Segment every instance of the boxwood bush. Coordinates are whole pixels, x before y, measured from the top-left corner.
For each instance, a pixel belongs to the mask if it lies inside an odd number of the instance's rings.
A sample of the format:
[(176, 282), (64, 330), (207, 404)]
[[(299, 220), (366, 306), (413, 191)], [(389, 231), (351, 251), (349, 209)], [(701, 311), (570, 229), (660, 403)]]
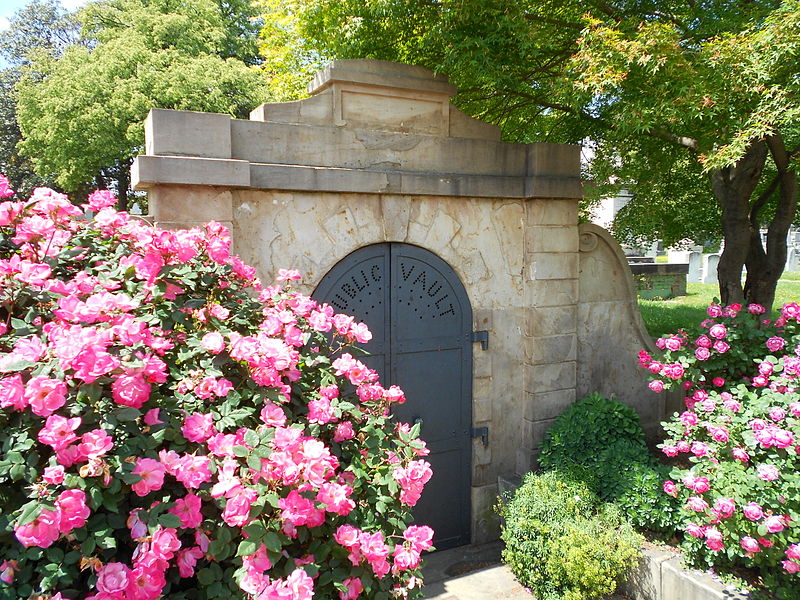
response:
[(543, 474), (529, 473), (516, 493), (498, 508), (504, 522), (501, 537), (505, 544), (503, 559), (520, 583), (530, 588), (538, 600), (588, 600), (612, 593), (636, 559), (641, 540), (616, 507), (603, 503), (584, 481), (586, 473), (581, 469), (547, 471)]

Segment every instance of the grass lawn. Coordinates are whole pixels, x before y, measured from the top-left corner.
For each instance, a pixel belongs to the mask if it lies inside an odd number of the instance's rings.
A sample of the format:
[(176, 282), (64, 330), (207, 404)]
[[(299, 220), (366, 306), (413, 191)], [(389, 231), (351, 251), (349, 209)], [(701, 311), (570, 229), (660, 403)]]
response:
[[(687, 295), (668, 300), (639, 300), (640, 310), (649, 333), (654, 337), (676, 332), (679, 328), (696, 324), (706, 318), (706, 309), (715, 297), (719, 297), (719, 287), (715, 284), (687, 284)], [(786, 303), (800, 301), (800, 272), (784, 272), (777, 287), (776, 298), (774, 308), (778, 308)]]

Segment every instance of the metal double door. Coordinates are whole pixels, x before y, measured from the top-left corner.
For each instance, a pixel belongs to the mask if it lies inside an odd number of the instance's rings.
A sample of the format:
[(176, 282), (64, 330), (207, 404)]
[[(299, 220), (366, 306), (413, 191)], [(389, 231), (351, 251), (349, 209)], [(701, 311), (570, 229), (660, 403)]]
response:
[(434, 527), (436, 549), (444, 549), (470, 543), (470, 517), (472, 358), (472, 314), (468, 297), (458, 277), (448, 264), (431, 252), (416, 246), (399, 243), (382, 243), (363, 247), (344, 258), (322, 279), (313, 296), (316, 300), (330, 304), (336, 311), (351, 315), (367, 324), (374, 337), (364, 348), (370, 353), (362, 361), (380, 374), (382, 386), (398, 385), (405, 391), (406, 404), (395, 406), (393, 413), (397, 421), (421, 424), (421, 435), (430, 450), (429, 460), (434, 473), (414, 511), (415, 522)]

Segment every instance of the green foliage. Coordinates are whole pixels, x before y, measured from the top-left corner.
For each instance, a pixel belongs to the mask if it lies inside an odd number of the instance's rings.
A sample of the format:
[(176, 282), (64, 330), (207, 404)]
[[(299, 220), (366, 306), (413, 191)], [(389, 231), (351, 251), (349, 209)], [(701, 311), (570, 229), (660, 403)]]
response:
[[(638, 305), (649, 334), (654, 337), (661, 337), (676, 331), (683, 327), (688, 323), (698, 323), (706, 317), (706, 309), (719, 295), (719, 287), (713, 284), (688, 283), (687, 288), (687, 295), (668, 300), (651, 300), (639, 299)], [(787, 272), (783, 273), (776, 289), (775, 305), (780, 306), (791, 302), (800, 296), (800, 272)]]
[(73, 14), (65, 12), (57, 0), (34, 0), (11, 16), (8, 28), (0, 33), (0, 55), (10, 67), (0, 70), (0, 170), (10, 181), (12, 187), (22, 193), (30, 193), (34, 187), (55, 185), (55, 178), (36, 174), (31, 160), (19, 153), (17, 146), (22, 137), (17, 120), (14, 88), (21, 76), (20, 67), (29, 63), (33, 56), (58, 56), (70, 45), (77, 42), (79, 26)]
[(80, 210), (64, 195), (39, 188), (29, 201), (0, 201), (0, 367), (0, 599), (89, 597), (242, 600), (265, 594), (299, 599), (336, 598), (345, 585), (363, 586), (362, 598), (386, 600), (395, 592), (409, 599), (420, 595), (419, 553), (431, 548), (432, 531), (424, 526), (409, 528), (411, 510), (431, 473), (417, 426), (400, 425), (391, 416), (391, 404), (403, 400), (398, 389), (382, 389), (375, 374), (349, 355), (353, 342), (370, 340), (364, 326), (290, 289), (297, 272), (280, 270), (287, 287), (263, 287), (252, 268), (230, 253), (230, 233), (217, 222), (189, 230), (163, 231), (109, 208), (116, 201), (108, 191), (96, 192)]
[(580, 478), (603, 500), (618, 503), (631, 523), (653, 530), (671, 533), (675, 527), (673, 516), (677, 508), (673, 499), (662, 493), (661, 487), (670, 469), (657, 464), (647, 448), (638, 416), (634, 410), (615, 399), (609, 399), (594, 393), (567, 408), (546, 432), (538, 462), (544, 469), (569, 470)]
[(84, 45), (70, 45), (59, 58), (40, 54), (25, 68), (17, 89), (17, 114), (24, 139), (19, 148), (32, 159), (39, 173), (57, 173), (59, 184), (69, 191), (80, 190), (100, 179), (107, 185), (114, 180), (122, 197), (128, 190), (128, 170), (133, 157), (142, 151), (144, 142), (143, 121), (151, 107), (226, 113), (242, 118), (267, 96), (260, 74), (246, 65), (253, 62), (254, 40), (243, 32), (243, 16), (223, 10), (223, 4), (210, 0), (174, 3), (167, 0), (114, 0), (91, 4), (80, 12)]
[[(609, 462), (638, 462), (647, 463), (650, 459), (638, 416), (633, 409), (614, 399), (609, 399), (596, 392), (572, 404), (564, 411), (548, 430), (542, 443), (539, 464), (546, 469), (558, 468), (575, 463), (584, 466), (598, 473), (604, 473)], [(606, 475), (611, 476), (617, 465), (612, 463)], [(606, 489), (600, 497), (614, 496), (611, 490)]]
[[(797, 0), (738, 2), (721, 0), (699, 3), (654, 3), (562, 0), (508, 2), (504, 0), (443, 0), (435, 3), (416, 0), (268, 0), (262, 10), (268, 22), (275, 13), (292, 22), (276, 35), (271, 25), (266, 28), (262, 49), (266, 72), (286, 72), (288, 65), (310, 66), (335, 58), (375, 58), (425, 66), (447, 75), (461, 90), (455, 102), (472, 116), (501, 125), (505, 139), (521, 142), (543, 141), (576, 143), (592, 139), (594, 158), (586, 176), (599, 184), (593, 190), (597, 196), (625, 186), (634, 197), (621, 216), (615, 232), (626, 239), (718, 240), (723, 236), (722, 212), (736, 211), (735, 226), (724, 231), (731, 265), (724, 275), (723, 300), (741, 301), (744, 294), (739, 281), (743, 263), (764, 253), (760, 245), (748, 256), (750, 223), (774, 223), (776, 240), (782, 237), (795, 215), (796, 175), (789, 166), (800, 138), (797, 66), (800, 55), (800, 4)], [(770, 304), (769, 292), (757, 292), (763, 287), (774, 290), (775, 281), (763, 280), (748, 288), (748, 301)], [(739, 170), (754, 174), (754, 181), (726, 172), (746, 156), (758, 163)], [(781, 250), (775, 242), (767, 250), (771, 270), (782, 268)], [(767, 267), (750, 263), (748, 273), (758, 280)], [(278, 76), (283, 92), (293, 84)]]
[(606, 505), (596, 518), (582, 519), (567, 525), (565, 533), (553, 540), (552, 549), (547, 559), (546, 569), (557, 585), (565, 589), (564, 600), (589, 600), (615, 592), (618, 582), (636, 561), (641, 540), (629, 525), (625, 523), (623, 517), (613, 505)]
[(613, 507), (603, 506), (596, 495), (581, 479), (581, 474), (568, 471), (550, 471), (543, 474), (528, 473), (513, 497), (498, 508), (504, 522), (501, 537), (505, 544), (503, 559), (520, 582), (531, 589), (539, 600), (571, 599), (580, 600), (598, 597), (614, 591), (618, 582), (633, 563), (641, 541)]

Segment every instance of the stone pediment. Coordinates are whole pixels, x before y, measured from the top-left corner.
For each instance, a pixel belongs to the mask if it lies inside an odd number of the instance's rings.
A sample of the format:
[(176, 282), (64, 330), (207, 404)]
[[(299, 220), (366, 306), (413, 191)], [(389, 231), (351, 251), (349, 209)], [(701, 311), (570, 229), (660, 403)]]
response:
[(249, 120), (232, 119), (229, 115), (153, 109), (146, 120), (146, 155), (136, 158), (131, 174), (135, 188), (146, 189), (161, 184), (207, 185), (240, 188), (518, 198), (545, 197), (580, 198), (579, 147), (553, 144), (514, 144), (500, 141), (500, 128), (469, 117), (449, 103), (457, 90), (446, 78), (421, 67), (374, 60), (340, 60), (327, 65), (307, 87), (311, 97), (293, 102), (263, 104), (252, 111)]
[(263, 104), (251, 112), (250, 119), (254, 121), (311, 124), (365, 129), (500, 141), (500, 129), (496, 126), (473, 119), (449, 103), (458, 90), (444, 75), (437, 75), (425, 68), (383, 61), (369, 60), (341, 60), (333, 62), (319, 72), (308, 86), (309, 98), (292, 102)]

